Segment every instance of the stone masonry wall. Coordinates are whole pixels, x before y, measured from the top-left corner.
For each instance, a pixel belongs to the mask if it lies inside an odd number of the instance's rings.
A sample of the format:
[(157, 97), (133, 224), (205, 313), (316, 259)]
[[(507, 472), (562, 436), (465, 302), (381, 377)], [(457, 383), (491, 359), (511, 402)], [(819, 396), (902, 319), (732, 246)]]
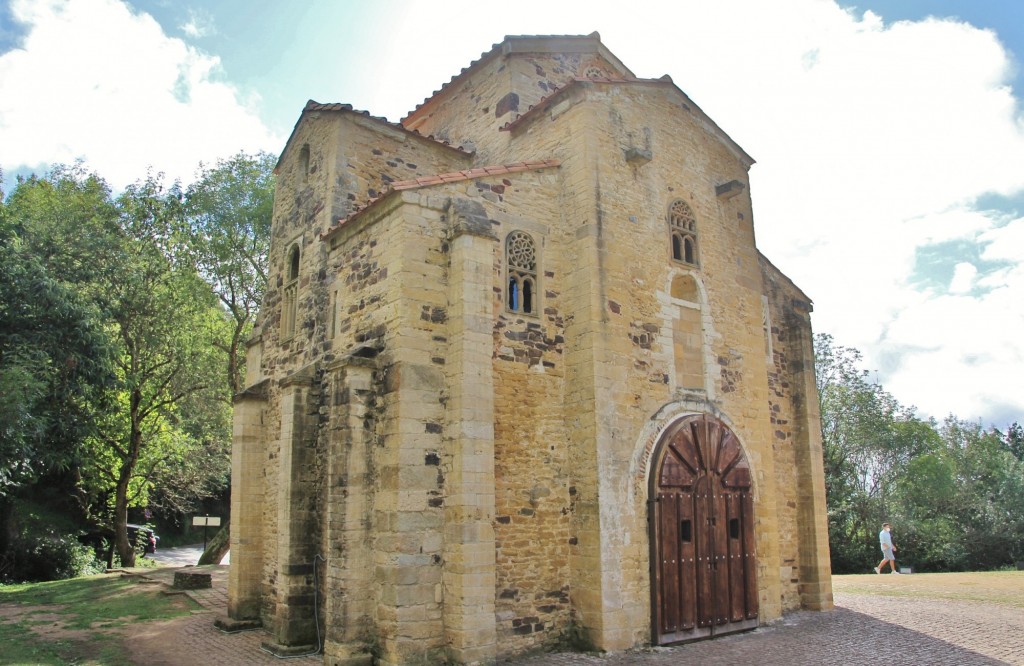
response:
[(419, 131), (476, 151), (477, 165), (498, 164), (530, 159), (542, 159), (538, 147), (525, 145), (511, 146), (508, 133), (498, 130), (574, 79), (588, 74), (615, 77), (621, 76), (618, 69), (595, 53), (515, 53), (494, 56), (476, 70), (446, 88), (442, 103), (435, 102), (412, 114), (403, 123)]
[[(498, 236), (493, 272), (495, 412), (496, 556), (496, 617), (500, 656), (552, 644), (570, 623), (568, 572), (570, 477), (567, 461), (565, 412), (561, 401), (564, 389), (564, 323), (561, 308), (561, 293), (568, 239), (558, 205), (561, 180), (556, 169), (520, 174), (510, 179), (476, 181)], [(512, 313), (507, 306), (505, 241), (512, 230), (528, 233), (534, 242), (537, 254), (537, 293), (534, 299), (535, 314)], [(495, 199), (494, 189), (502, 190)]]
[[(772, 446), (775, 458), (777, 486), (781, 488), (795, 488), (797, 480), (796, 457), (793, 448), (793, 427), (794, 417), (792, 401), (793, 385), (788, 371), (789, 351), (787, 343), (788, 333), (784, 326), (777, 325), (774, 319), (784, 317), (786, 296), (780, 293), (777, 285), (770, 285), (768, 291), (770, 295), (765, 304), (768, 308), (771, 346), (770, 362), (767, 363), (772, 430)], [(780, 493), (776, 507), (779, 522), (780, 578), (782, 584), (783, 610), (793, 610), (800, 608), (799, 585), (799, 565), (797, 515), (797, 498), (791, 494)]]
[(781, 578), (783, 582), (783, 602), (785, 610), (804, 608), (824, 609), (832, 606), (827, 536), (827, 523), (817, 394), (814, 383), (812, 335), (810, 323), (811, 301), (791, 282), (762, 256), (761, 263), (765, 286), (766, 324), (771, 330), (771, 363), (768, 368), (778, 486), (793, 490), (779, 496)]
[[(514, 133), (514, 142), (546, 147), (562, 162), (563, 180), (568, 184), (563, 207), (579, 241), (572, 252), (584, 302), (566, 304), (565, 313), (582, 327), (567, 332), (567, 345), (583, 344), (580, 370), (593, 375), (593, 389), (586, 380), (566, 384), (580, 391), (580, 406), (596, 393), (596, 432), (581, 428), (576, 446), (599, 446), (597, 457), (574, 456), (583, 475), (574, 499), (576, 507), (597, 506), (597, 496), (602, 498), (598, 516), (602, 541), (578, 552), (580, 571), (573, 593), (592, 600), (581, 605), (599, 610), (583, 622), (592, 622), (607, 645), (629, 645), (643, 639), (635, 627), (644, 626), (649, 610), (648, 550), (645, 496), (630, 495), (628, 485), (643, 424), (666, 404), (685, 395), (671, 392), (673, 367), (671, 276), (679, 270), (671, 259), (666, 214), (673, 199), (682, 198), (693, 208), (698, 222), (701, 284), (707, 301), (703, 319), (704, 351), (710, 378), (703, 392), (690, 395), (707, 401), (728, 418), (743, 443), (757, 478), (758, 550), (762, 608), (769, 619), (781, 613), (777, 541), (776, 492), (760, 313), (761, 282), (754, 245), (748, 193), (726, 202), (716, 197), (715, 186), (735, 179), (746, 184), (746, 167), (696, 115), (689, 114), (678, 93), (657, 84), (634, 86), (593, 83), (560, 108), (557, 117), (544, 116)], [(630, 148), (644, 148), (653, 154), (650, 163), (633, 165), (625, 161)], [(575, 528), (581, 539), (595, 524), (580, 513)], [(592, 594), (579, 589), (593, 579), (585, 570), (601, 571)], [(591, 486), (581, 469), (599, 465)]]
[[(265, 496), (277, 499), (282, 478), (281, 465), (281, 394), (276, 382), (311, 364), (322, 367), (359, 346), (388, 347), (386, 331), (400, 330), (393, 323), (399, 294), (387, 288), (389, 270), (401, 256), (389, 244), (386, 224), (348, 235), (343, 244), (337, 237), (333, 249), (318, 236), (355, 206), (378, 194), (386, 182), (451, 170), (464, 166), (467, 156), (350, 112), (312, 113), (299, 124), (279, 167), (268, 288), (259, 319), (261, 376), (270, 379), (265, 411), (266, 453)], [(300, 473), (297, 492), (319, 518), (310, 537), (321, 544), (317, 552), (326, 554), (331, 548), (322, 529), (326, 495), (322, 492), (327, 459), (329, 407), (334, 395), (330, 379), (322, 371), (316, 375), (318, 403), (311, 406), (320, 425), (311, 431), (309, 445), (316, 447), (308, 470)], [(281, 324), (282, 293), (287, 284), (288, 256), (293, 245), (301, 248), (295, 335), (283, 336)], [(262, 614), (267, 621), (274, 614), (281, 574), (275, 541), (267, 538), (263, 559)], [(281, 514), (273, 501), (265, 504), (259, 532), (280, 536)], [(308, 170), (301, 169), (300, 147), (309, 146)]]
[[(261, 554), (234, 586), (260, 590), (259, 612), (283, 645), (307, 639), (314, 590), (306, 568), (316, 554), (326, 558), (317, 604), (326, 617), (327, 656), (340, 662), (374, 653), (384, 665), (491, 660), (550, 645), (569, 634), (608, 651), (628, 648), (651, 640), (647, 460), (659, 432), (677, 419), (702, 410), (723, 419), (740, 439), (753, 473), (761, 620), (774, 620), (786, 609), (829, 606), (824, 500), (809, 347), (808, 304), (782, 274), (766, 268), (755, 247), (747, 170), (752, 162), (669, 82), (582, 81), (508, 132), (499, 128), (578, 76), (615, 77), (622, 72), (599, 54), (527, 53), (491, 56), (408, 119), (407, 126), (476, 151), (472, 156), (354, 112), (334, 108), (304, 113), (279, 164), (268, 286), (251, 353), (258, 355), (260, 393), (245, 417), (247, 487), (258, 482), (265, 504), (249, 508), (239, 537), (260, 544)], [(508, 311), (505, 239), (512, 230), (529, 233), (537, 249), (536, 315)], [(452, 182), (391, 194), (322, 239), (323, 234), (397, 180), (533, 159), (558, 159), (561, 167)], [(697, 266), (673, 260), (666, 212), (680, 198), (691, 207), (697, 222)], [(288, 278), (293, 247), (300, 249), (298, 280)], [(458, 211), (474, 211), (464, 229), (456, 231)], [(295, 329), (284, 315), (295, 292)], [(773, 326), (762, 327), (765, 299)]]

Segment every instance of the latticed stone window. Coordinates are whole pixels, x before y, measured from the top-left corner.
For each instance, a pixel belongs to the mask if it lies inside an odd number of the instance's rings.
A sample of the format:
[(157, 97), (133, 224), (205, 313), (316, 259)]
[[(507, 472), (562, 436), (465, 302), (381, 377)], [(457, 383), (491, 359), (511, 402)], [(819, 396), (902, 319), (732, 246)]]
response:
[(671, 236), (672, 256), (674, 260), (693, 265), (698, 264), (697, 253), (697, 235), (695, 218), (692, 210), (688, 204), (681, 200), (676, 200), (670, 206), (668, 218)]
[(297, 298), (300, 257), (300, 246), (296, 244), (290, 249), (288, 257), (287, 280), (284, 287), (282, 300), (281, 331), (282, 338), (289, 338), (294, 335), (297, 315)]
[(527, 314), (536, 314), (537, 266), (537, 255), (535, 243), (529, 235), (520, 231), (512, 231), (506, 239), (507, 293), (506, 307), (509, 311)]

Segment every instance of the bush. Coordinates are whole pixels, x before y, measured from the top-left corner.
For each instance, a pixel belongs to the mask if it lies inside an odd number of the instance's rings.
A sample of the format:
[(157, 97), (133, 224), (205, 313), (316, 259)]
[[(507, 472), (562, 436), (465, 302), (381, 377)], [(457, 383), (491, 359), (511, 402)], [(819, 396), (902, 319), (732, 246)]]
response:
[(94, 549), (80, 542), (78, 530), (68, 512), (31, 500), (19, 500), (0, 507), (7, 510), (0, 556), (0, 582), (31, 582), (64, 579), (101, 572), (106, 568), (97, 560)]
[(0, 574), (5, 582), (31, 582), (63, 579), (102, 572), (106, 567), (96, 559), (93, 549), (80, 543), (75, 535), (52, 535), (22, 535), (8, 553), (6, 564)]

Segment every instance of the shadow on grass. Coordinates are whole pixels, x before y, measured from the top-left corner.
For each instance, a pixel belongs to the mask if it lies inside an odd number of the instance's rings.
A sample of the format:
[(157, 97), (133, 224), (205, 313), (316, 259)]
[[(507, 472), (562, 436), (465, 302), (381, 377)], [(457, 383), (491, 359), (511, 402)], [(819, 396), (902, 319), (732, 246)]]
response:
[(200, 607), (186, 596), (165, 596), (155, 586), (138, 584), (135, 580), (107, 575), (49, 582), (0, 586), (0, 664), (73, 664), (84, 666), (93, 664), (116, 665), (132, 663), (125, 658), (117, 628), (130, 623), (141, 623), (183, 616)]

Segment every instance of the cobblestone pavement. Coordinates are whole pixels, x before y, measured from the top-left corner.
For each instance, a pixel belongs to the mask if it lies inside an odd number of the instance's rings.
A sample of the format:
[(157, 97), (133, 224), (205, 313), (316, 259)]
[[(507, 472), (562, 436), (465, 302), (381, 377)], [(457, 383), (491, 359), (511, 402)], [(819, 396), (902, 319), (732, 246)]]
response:
[[(266, 664), (309, 666), (322, 664), (322, 658), (316, 655), (281, 659), (263, 650), (261, 644), (270, 641), (271, 637), (267, 631), (259, 629), (228, 634), (214, 627), (214, 618), (227, 614), (227, 585), (228, 565), (213, 565), (197, 567), (164, 567), (153, 569), (134, 569), (130, 575), (139, 577), (144, 580), (162, 584), (168, 593), (186, 594), (202, 607), (187, 618), (135, 625), (126, 645), (132, 655), (133, 662), (150, 666), (192, 666), (198, 664), (214, 666), (242, 666)], [(182, 591), (172, 591), (174, 571), (210, 572), (213, 584), (211, 588)]]
[[(1024, 666), (1024, 612), (1020, 608), (970, 601), (893, 597), (836, 592), (836, 609), (829, 612), (794, 611), (775, 623), (750, 632), (668, 648), (655, 648), (608, 655), (569, 653), (547, 654), (501, 662), (510, 666), (614, 666), (715, 665), (750, 664), (754, 666), (871, 665), (894, 662), (907, 665), (952, 666), (1015, 664)], [(226, 613), (227, 566), (188, 568), (213, 574), (213, 588), (186, 592), (204, 608), (185, 619), (139, 625), (129, 642), (136, 662), (150, 666), (173, 666), (202, 663), (223, 666), (258, 664), (280, 664), (284, 661), (260, 649), (270, 635), (262, 629), (227, 635), (212, 626), (215, 617)], [(138, 571), (146, 579), (171, 585), (174, 567)], [(286, 659), (287, 664), (305, 665), (322, 664), (319, 655)]]
[(896, 663), (906, 665), (953, 666), (1008, 664), (1024, 664), (1024, 611), (1018, 608), (976, 602), (875, 596), (836, 593), (836, 609), (828, 612), (802, 611), (788, 614), (779, 622), (742, 634), (668, 648), (659, 648), (609, 655), (551, 654), (504, 662), (518, 666), (611, 666), (640, 665), (649, 666), (676, 665), (751, 664), (755, 666), (804, 666), (833, 665), (852, 666)]

